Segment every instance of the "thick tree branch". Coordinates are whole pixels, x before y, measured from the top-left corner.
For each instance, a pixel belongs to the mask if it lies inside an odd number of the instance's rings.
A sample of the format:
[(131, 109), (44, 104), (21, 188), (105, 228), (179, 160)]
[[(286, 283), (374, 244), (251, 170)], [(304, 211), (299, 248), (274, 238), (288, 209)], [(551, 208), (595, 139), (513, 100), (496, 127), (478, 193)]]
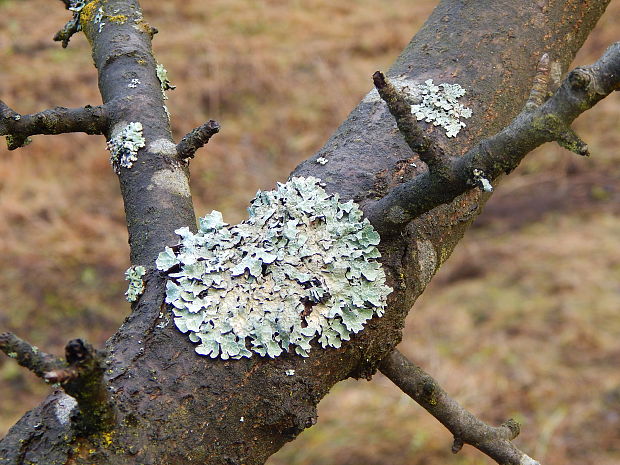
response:
[(576, 69), (571, 72), (551, 98), (536, 108), (540, 95), (540, 81), (536, 81), (534, 95), (521, 113), (504, 129), (495, 135), (480, 142), (463, 156), (453, 161), (449, 171), (441, 177), (435, 176), (432, 170), (394, 188), (382, 198), (364, 206), (365, 213), (376, 228), (383, 234), (389, 234), (400, 230), (404, 224), (439, 205), (449, 202), (475, 185), (488, 189), (490, 182), (502, 174), (512, 172), (527, 153), (546, 142), (557, 141), (564, 147), (581, 155), (587, 155), (587, 145), (577, 137), (570, 128), (572, 120), (620, 87), (620, 41), (608, 48), (604, 55), (593, 65)]
[(70, 108), (59, 107), (28, 115), (20, 115), (0, 100), (0, 135), (6, 136), (9, 150), (14, 150), (27, 144), (29, 136), (40, 134), (53, 135), (74, 132), (84, 132), (88, 134), (102, 134), (106, 131), (108, 124), (108, 110), (106, 106), (87, 106), (80, 108)]
[(66, 361), (41, 351), (35, 347), (11, 333), (2, 333), (0, 337), (0, 349), (6, 354), (47, 382), (54, 384), (60, 384), (66, 393), (76, 399), (79, 409), (78, 426), (83, 433), (91, 433), (104, 430), (113, 424), (114, 416), (103, 375), (103, 356), (91, 346), (79, 339), (72, 340), (66, 345), (65, 352)]
[(177, 151), (179, 158), (185, 159), (194, 157), (196, 151), (208, 143), (211, 137), (220, 131), (220, 124), (213, 120), (209, 120), (209, 121), (194, 129), (184, 137), (182, 139), (177, 146)]
[(495, 460), (499, 465), (537, 465), (538, 463), (515, 447), (511, 442), (520, 432), (519, 424), (513, 420), (509, 420), (498, 427), (492, 427), (478, 419), (447, 394), (435, 379), (410, 361), (397, 350), (395, 350), (381, 362), (380, 371), (402, 390), (425, 409), (446, 427), (455, 436), (452, 450), (455, 454), (461, 449), (463, 444), (471, 445)]
[[(53, 409), (42, 405), (29, 414), (0, 443), (0, 457), (8, 456), (10, 465), (17, 464), (27, 452), (30, 462), (87, 464), (164, 463), (259, 464), (316, 420), (316, 405), (335, 383), (346, 378), (372, 376), (377, 366), (400, 340), (403, 319), (438, 267), (447, 258), (485, 200), (475, 190), (398, 231), (404, 234), (382, 241), (383, 264), (395, 289), (384, 317), (376, 319), (340, 349), (313, 351), (307, 359), (290, 355), (269, 359), (257, 357), (235, 361), (196, 356), (191, 342), (180, 336), (162, 303), (166, 289), (162, 277), (152, 276), (122, 327), (107, 343), (110, 364), (104, 375), (113, 395), (117, 415), (112, 444), (101, 442), (100, 434), (74, 441), (73, 425), (60, 425)], [(467, 126), (467, 146), (501, 128), (520, 110), (515, 105), (525, 100), (528, 89), (523, 79), (531, 79), (526, 67), (540, 50), (557, 50), (559, 63), (569, 63), (609, 1), (586, 3), (575, 1), (550, 3), (543, 15), (537, 2), (442, 0), (428, 22), (389, 71), (412, 83), (428, 77), (440, 78), (455, 73), (465, 87), (481, 87), (476, 103), (495, 116), (492, 120), (477, 119)], [(134, 168), (121, 170), (119, 177), (126, 209), (133, 264), (151, 265), (160, 251), (178, 239), (174, 229), (195, 225), (185, 163), (177, 163), (178, 153), (172, 139), (150, 41), (151, 29), (143, 18), (137, 0), (108, 0), (88, 2), (80, 14), (80, 24), (92, 47), (104, 104), (130, 95), (132, 103), (114, 109), (106, 136), (112, 137), (131, 123), (142, 123), (145, 146), (139, 150)], [(338, 193), (343, 200), (373, 198), (389, 189), (395, 178), (393, 167), (400, 160), (410, 158), (410, 149), (393, 130), (393, 120), (372, 95), (363, 101), (320, 152), (330, 163), (320, 166), (312, 158), (296, 169), (294, 176), (320, 176), (329, 192)], [(489, 33), (500, 28), (514, 30), (511, 35)], [(502, 66), (490, 67), (485, 64), (500, 57)], [(437, 141), (447, 153), (451, 153), (444, 140)], [(514, 24), (528, 24), (522, 28), (514, 28)], [(33, 439), (24, 446), (23, 438)]]

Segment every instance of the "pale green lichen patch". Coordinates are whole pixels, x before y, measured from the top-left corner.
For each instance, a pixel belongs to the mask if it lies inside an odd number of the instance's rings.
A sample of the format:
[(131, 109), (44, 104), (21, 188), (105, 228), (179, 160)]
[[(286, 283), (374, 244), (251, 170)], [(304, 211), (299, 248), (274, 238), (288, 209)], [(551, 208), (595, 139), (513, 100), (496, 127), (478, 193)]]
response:
[(151, 183), (147, 186), (147, 190), (151, 190), (155, 188), (158, 188), (179, 196), (186, 197), (190, 197), (191, 195), (188, 179), (181, 170), (158, 170), (153, 175), (151, 179)]
[(474, 183), (478, 185), (486, 192), (493, 192), (493, 187), (483, 171), (479, 169), (473, 169), (472, 174), (473, 179)]
[(120, 175), (120, 168), (124, 167), (129, 169), (133, 166), (133, 162), (137, 161), (137, 151), (145, 146), (145, 140), (142, 132), (143, 128), (141, 122), (130, 122), (112, 138), (107, 143), (107, 148), (111, 154), (110, 161), (116, 173)]
[(179, 228), (180, 244), (172, 248), (166, 247), (156, 261), (157, 268), (167, 273), (166, 300), (172, 307), (176, 326), (197, 344), (196, 353), (222, 359), (248, 357), (253, 353), (274, 358), (288, 349), (306, 357), (311, 349), (311, 341), (315, 340), (323, 347), (339, 347), (355, 333), (360, 332), (369, 319), (383, 314), (390, 288), (385, 283), (385, 275), (378, 260), (380, 255), (376, 247), (380, 237), (353, 201), (340, 202), (338, 195), (328, 195), (320, 185), (320, 179), (312, 178), (294, 178), (269, 192), (258, 192), (249, 207), (249, 219), (233, 226), (224, 223), (221, 213), (215, 211), (201, 219), (199, 231), (194, 234), (187, 228)]
[(132, 266), (126, 270), (125, 275), (125, 279), (129, 281), (129, 285), (125, 295), (128, 302), (133, 302), (137, 300), (140, 295), (144, 292), (144, 283), (142, 279), (146, 272), (145, 266)]
[(442, 126), (446, 131), (446, 137), (455, 137), (461, 129), (467, 125), (460, 118), (470, 118), (472, 114), (472, 110), (458, 103), (458, 99), (467, 93), (460, 85), (443, 83), (434, 86), (432, 79), (428, 79), (423, 85), (418, 86), (422, 99), (421, 103), (412, 105), (411, 111), (415, 116), (418, 121), (432, 122), (436, 126)]
[[(404, 76), (393, 76), (388, 79), (398, 90), (404, 94), (407, 101), (411, 106), (411, 112), (418, 121), (422, 121), (445, 128), (447, 137), (455, 137), (466, 124), (461, 120), (472, 117), (472, 110), (462, 105), (457, 100), (467, 92), (458, 84), (441, 83), (435, 86), (432, 79), (426, 80), (423, 84), (419, 84)], [(382, 102), (377, 90), (373, 89), (362, 101), (368, 103)]]
[[(172, 85), (169, 79), (167, 70), (165, 68), (162, 64), (157, 64), (156, 70), (157, 76), (160, 82), (162, 94), (165, 101), (168, 98), (165, 92), (168, 90), (173, 90), (177, 87)], [(166, 114), (169, 115), (167, 108), (166, 108)]]

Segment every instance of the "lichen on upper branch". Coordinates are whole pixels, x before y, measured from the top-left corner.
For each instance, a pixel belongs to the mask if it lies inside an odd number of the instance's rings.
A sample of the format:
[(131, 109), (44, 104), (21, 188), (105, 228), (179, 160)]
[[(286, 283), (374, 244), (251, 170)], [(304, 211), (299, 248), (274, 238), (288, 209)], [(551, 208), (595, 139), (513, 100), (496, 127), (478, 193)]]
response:
[(129, 169), (133, 166), (133, 162), (137, 161), (137, 151), (145, 146), (145, 139), (142, 132), (143, 128), (141, 122), (130, 122), (119, 132), (107, 142), (107, 148), (111, 153), (110, 161), (116, 173), (120, 175), (120, 168), (124, 167)]

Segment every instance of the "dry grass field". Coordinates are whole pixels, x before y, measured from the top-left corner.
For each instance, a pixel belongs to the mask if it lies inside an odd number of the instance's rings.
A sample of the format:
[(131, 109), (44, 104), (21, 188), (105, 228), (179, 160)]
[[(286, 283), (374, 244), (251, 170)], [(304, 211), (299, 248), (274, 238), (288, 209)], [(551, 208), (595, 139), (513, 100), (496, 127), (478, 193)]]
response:
[[(618, 465), (620, 455), (620, 94), (609, 98), (575, 122), (576, 129), (590, 145), (593, 157), (583, 160), (550, 144), (530, 155), (518, 171), (505, 180), (483, 214), (412, 311), (400, 349), (436, 377), (453, 396), (489, 422), (499, 422), (513, 416), (523, 423), (519, 446), (547, 465)], [(192, 186), (198, 214), (220, 209), (230, 223), (243, 219), (245, 206), (258, 188), (270, 188), (319, 147), (370, 87), (372, 73), (389, 65), (430, 13), (437, 1), (218, 0), (142, 1), (146, 18), (160, 29), (153, 46), (177, 87), (168, 100), (176, 138), (210, 118), (219, 120), (223, 129), (192, 163)], [(61, 353), (66, 340), (79, 336), (101, 345), (127, 316), (123, 273), (128, 265), (127, 235), (117, 179), (110, 168), (104, 138), (82, 135), (38, 136), (30, 146), (15, 152), (0, 148), (0, 330), (11, 330), (48, 351)], [(271, 459), (269, 465), (468, 465), (492, 463), (468, 446), (455, 457), (450, 452), (451, 438), (439, 424), (379, 375), (370, 381), (340, 383), (319, 407), (319, 422)], [(50, 39), (69, 17), (60, 2), (45, 0), (0, 0), (0, 97), (19, 112), (27, 113), (58, 105), (100, 104), (95, 73), (85, 37), (75, 35), (66, 51)], [(0, 435), (49, 390), (9, 359), (0, 359)], [(591, 63), (618, 35), (620, 0), (614, 0), (579, 56), (576, 63)]]

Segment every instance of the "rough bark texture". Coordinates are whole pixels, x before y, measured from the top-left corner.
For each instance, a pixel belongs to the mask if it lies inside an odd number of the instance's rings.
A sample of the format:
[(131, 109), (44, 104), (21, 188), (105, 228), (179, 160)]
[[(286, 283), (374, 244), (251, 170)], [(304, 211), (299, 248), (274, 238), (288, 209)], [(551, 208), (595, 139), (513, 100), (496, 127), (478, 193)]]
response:
[[(349, 377), (369, 377), (400, 340), (404, 317), (442, 263), (450, 254), (485, 202), (485, 196), (476, 188), (420, 217), (381, 244), (384, 265), (393, 289), (386, 316), (370, 321), (366, 328), (340, 349), (314, 349), (308, 359), (286, 354), (273, 360), (256, 357), (234, 361), (214, 360), (196, 355), (191, 343), (177, 331), (163, 302), (164, 280), (153, 268), (154, 259), (163, 246), (175, 244), (174, 228), (195, 224), (185, 165), (179, 160), (171, 136), (150, 47), (151, 30), (141, 17), (137, 1), (92, 1), (82, 13), (82, 26), (91, 43), (104, 103), (116, 100), (106, 137), (128, 122), (142, 121), (147, 142), (132, 170), (121, 169), (120, 178), (130, 236), (132, 263), (147, 265), (146, 290), (125, 322), (107, 344), (106, 379), (116, 411), (116, 425), (110, 430), (85, 437), (75, 429), (66, 395), (57, 392), (24, 416), (0, 443), (0, 464), (50, 464), (259, 464), (316, 421), (316, 405), (335, 383)], [(463, 154), (481, 139), (499, 131), (520, 111), (526, 101), (539, 58), (546, 52), (565, 69), (606, 7), (608, 1), (570, 1), (443, 0), (388, 73), (388, 77), (401, 76), (419, 83), (431, 77), (437, 82), (457, 82), (467, 90), (466, 103), (475, 113), (457, 139), (448, 139), (438, 130), (427, 128), (436, 143), (452, 154)], [(385, 105), (371, 95), (356, 108), (319, 153), (296, 168), (294, 175), (320, 177), (327, 185), (326, 189), (362, 203), (382, 196), (391, 187), (408, 180), (425, 169), (402, 139)], [(100, 5), (126, 21), (107, 21), (101, 31), (92, 21)], [(139, 79), (142, 88), (128, 88), (131, 79)], [(329, 160), (324, 166), (314, 162), (320, 155)], [(288, 369), (295, 369), (294, 377), (285, 375)]]

